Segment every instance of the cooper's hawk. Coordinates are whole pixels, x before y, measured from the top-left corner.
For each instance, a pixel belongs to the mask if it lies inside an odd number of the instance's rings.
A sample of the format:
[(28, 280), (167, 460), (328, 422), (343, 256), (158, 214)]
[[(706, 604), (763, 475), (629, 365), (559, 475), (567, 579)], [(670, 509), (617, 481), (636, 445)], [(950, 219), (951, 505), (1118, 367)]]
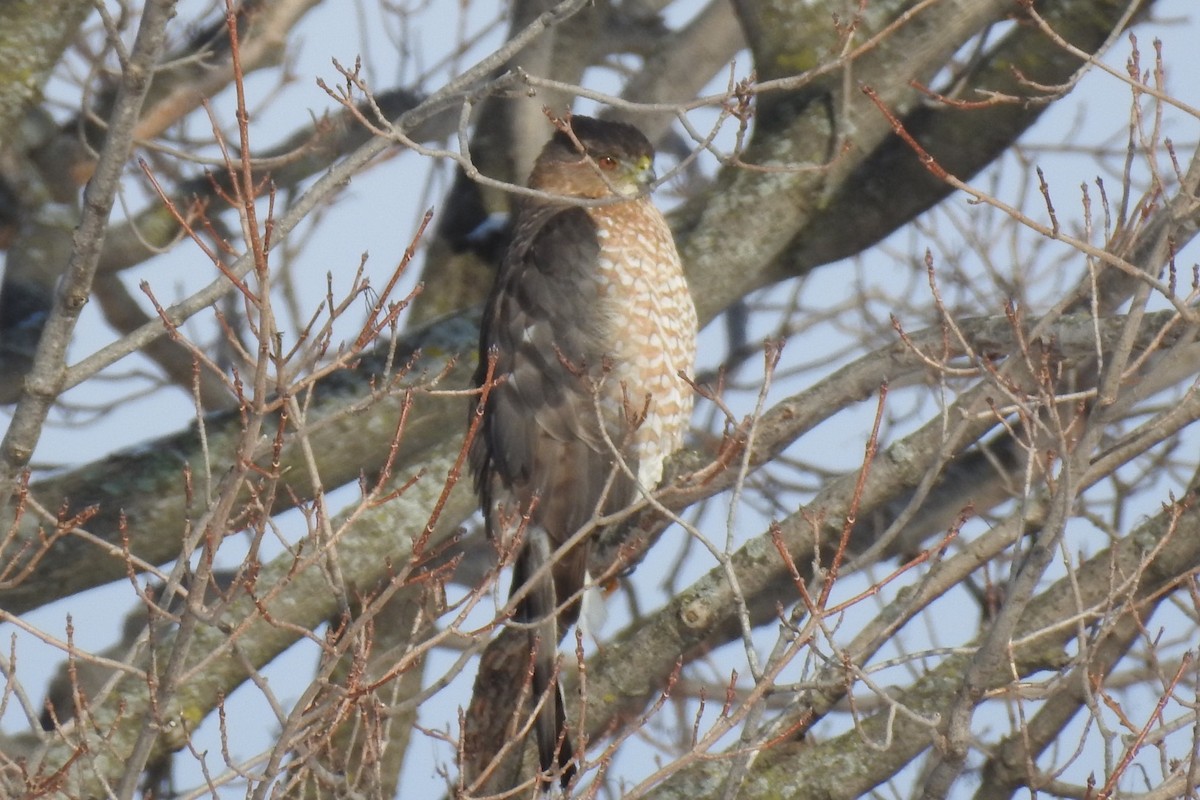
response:
[(605, 199), (612, 202), (582, 206), (559, 200), (523, 197), (517, 201), (513, 233), (484, 313), (476, 385), (486, 383), (490, 359), (494, 359), (493, 380), (470, 456), (489, 534), (502, 542), (523, 535), (514, 566), (511, 594), (519, 596), (515, 620), (528, 626), (534, 658), (533, 697), (543, 702), (535, 726), (542, 772), (561, 767), (564, 787), (574, 770), (561, 695), (554, 686), (556, 648), (563, 633), (579, 616), (591, 532), (582, 530), (596, 515), (618, 511), (661, 480), (664, 458), (680, 445), (692, 408), (691, 389), (679, 373), (691, 374), (695, 354), (696, 314), (669, 228), (645, 192), (653, 178), (653, 147), (636, 127), (575, 115), (546, 144), (530, 173), (529, 187), (563, 198)]

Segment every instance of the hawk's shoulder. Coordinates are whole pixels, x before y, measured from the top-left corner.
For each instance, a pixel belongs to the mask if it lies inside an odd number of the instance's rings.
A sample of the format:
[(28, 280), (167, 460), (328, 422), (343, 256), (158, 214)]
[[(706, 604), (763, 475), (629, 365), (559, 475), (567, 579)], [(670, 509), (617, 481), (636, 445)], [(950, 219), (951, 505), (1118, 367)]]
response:
[(532, 267), (547, 275), (570, 279), (577, 278), (580, 271), (592, 269), (599, 255), (600, 247), (597, 224), (585, 208), (577, 206), (543, 203), (528, 203), (518, 209), (511, 244), (501, 265), (501, 278), (508, 272)]

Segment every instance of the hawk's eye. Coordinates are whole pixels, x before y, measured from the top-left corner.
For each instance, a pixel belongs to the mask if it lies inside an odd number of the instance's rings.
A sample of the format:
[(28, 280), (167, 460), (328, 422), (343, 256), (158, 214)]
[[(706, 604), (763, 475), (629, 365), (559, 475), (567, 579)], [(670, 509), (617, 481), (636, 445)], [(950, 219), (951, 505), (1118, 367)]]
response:
[(602, 170), (609, 171), (616, 169), (618, 162), (616, 158), (611, 156), (605, 156), (597, 159), (597, 163)]

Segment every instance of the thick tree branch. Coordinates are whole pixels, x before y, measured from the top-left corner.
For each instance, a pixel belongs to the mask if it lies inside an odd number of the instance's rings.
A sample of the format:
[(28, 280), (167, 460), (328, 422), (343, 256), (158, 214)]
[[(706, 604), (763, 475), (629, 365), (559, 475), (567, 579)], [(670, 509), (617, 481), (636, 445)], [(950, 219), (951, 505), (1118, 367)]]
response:
[[(10, 554), (26, 549), (20, 562), (10, 566), (11, 573), (31, 568), (29, 576), (0, 590), (0, 606), (16, 614), (127, 574), (127, 551), (147, 563), (159, 564), (179, 556), (180, 533), (196, 512), (187, 497), (185, 476), (207, 476), (210, 464), (227, 464), (241, 431), (241, 416), (236, 410), (211, 415), (203, 421), (204, 431), (191, 429), (148, 445), (144, 444), (32, 486), (32, 496), (45, 508), (70, 515), (91, 508), (96, 512), (87, 522), (88, 538), (68, 534), (47, 550), (40, 545), (45, 529), (54, 525), (27, 510), (18, 538), (8, 544)], [(331, 488), (377, 474), (386, 462), (406, 391), (415, 393), (396, 470), (415, 469), (431, 449), (458, 440), (465, 413), (462, 397), (431, 394), (430, 389), (464, 387), (474, 369), (471, 346), (477, 335), (478, 319), (471, 314), (437, 322), (406, 337), (393, 355), (386, 344), (360, 362), (357, 373), (336, 374), (318, 383), (308, 407), (305, 435), (320, 458), (321, 479)], [(282, 479), (289, 490), (279, 493), (280, 508), (292, 498), (306, 498), (309, 493), (306, 470), (295, 469), (302, 461), (293, 436), (280, 453)]]
[[(261, 668), (301, 637), (301, 632), (314, 629), (338, 613), (337, 599), (320, 565), (324, 557), (320, 547), (280, 556), (254, 576), (247, 575), (218, 618), (197, 625), (178, 689), (166, 707), (153, 705), (147, 680), (127, 679), (101, 703), (93, 703), (87, 723), (68, 726), (28, 763), (29, 774), (47, 779), (54, 775), (54, 789), (71, 797), (104, 796), (103, 784), (125, 774), (125, 759), (144, 726), (151, 723), (161, 731), (152, 759), (184, 746), (189, 732), (247, 677), (247, 667)], [(423, 453), (423, 477), (388, 504), (355, 513), (353, 534), (337, 541), (337, 557), (342, 569), (368, 587), (393, 573), (396, 586), (414, 577), (413, 543), (420, 538), (446, 478), (459, 455), (459, 443), (443, 441)], [(466, 487), (461, 487), (449, 509), (449, 518), (459, 518), (475, 503)], [(443, 522), (428, 543), (433, 547), (455, 531), (455, 523)], [(161, 662), (172, 652), (172, 637), (164, 637), (158, 647)], [(88, 757), (78, 758), (81, 747)], [(366, 617), (358, 625), (370, 624)]]
[[(1057, 670), (1072, 663), (1066, 649), (1087, 626), (1101, 621), (1111, 625), (1096, 645), (1102, 648), (1113, 636), (1118, 648), (1129, 625), (1140, 626), (1147, 609), (1155, 607), (1157, 595), (1200, 567), (1200, 511), (1192, 495), (1165, 509), (1112, 546), (1084, 562), (1073, 577), (1061, 579), (1039, 594), (1023, 613), (1011, 647), (1011, 661), (1000, 665), (986, 676), (988, 688), (999, 689), (1043, 670)], [(852, 800), (868, 793), (932, 745), (937, 718), (946, 712), (971, 662), (968, 654), (951, 655), (893, 699), (905, 712), (896, 714), (892, 705), (859, 720), (856, 729), (823, 742), (763, 750), (739, 798), (791, 797)], [(689, 798), (712, 796), (727, 766), (719, 760), (701, 762), (656, 791), (655, 798)], [(895, 605), (902, 609), (908, 598), (902, 598)]]

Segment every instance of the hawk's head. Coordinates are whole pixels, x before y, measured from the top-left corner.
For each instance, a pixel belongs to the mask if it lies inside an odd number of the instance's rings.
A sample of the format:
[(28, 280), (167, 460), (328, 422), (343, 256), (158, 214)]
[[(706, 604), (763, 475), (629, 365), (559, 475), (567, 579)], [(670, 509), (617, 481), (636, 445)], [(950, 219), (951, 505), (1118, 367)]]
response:
[(544, 148), (535, 163), (529, 182), (529, 187), (571, 197), (600, 198), (616, 195), (635, 197), (642, 194), (655, 177), (653, 166), (654, 151), (652, 145), (638, 129), (632, 125), (575, 115), (563, 122), (570, 130), (558, 130)]

